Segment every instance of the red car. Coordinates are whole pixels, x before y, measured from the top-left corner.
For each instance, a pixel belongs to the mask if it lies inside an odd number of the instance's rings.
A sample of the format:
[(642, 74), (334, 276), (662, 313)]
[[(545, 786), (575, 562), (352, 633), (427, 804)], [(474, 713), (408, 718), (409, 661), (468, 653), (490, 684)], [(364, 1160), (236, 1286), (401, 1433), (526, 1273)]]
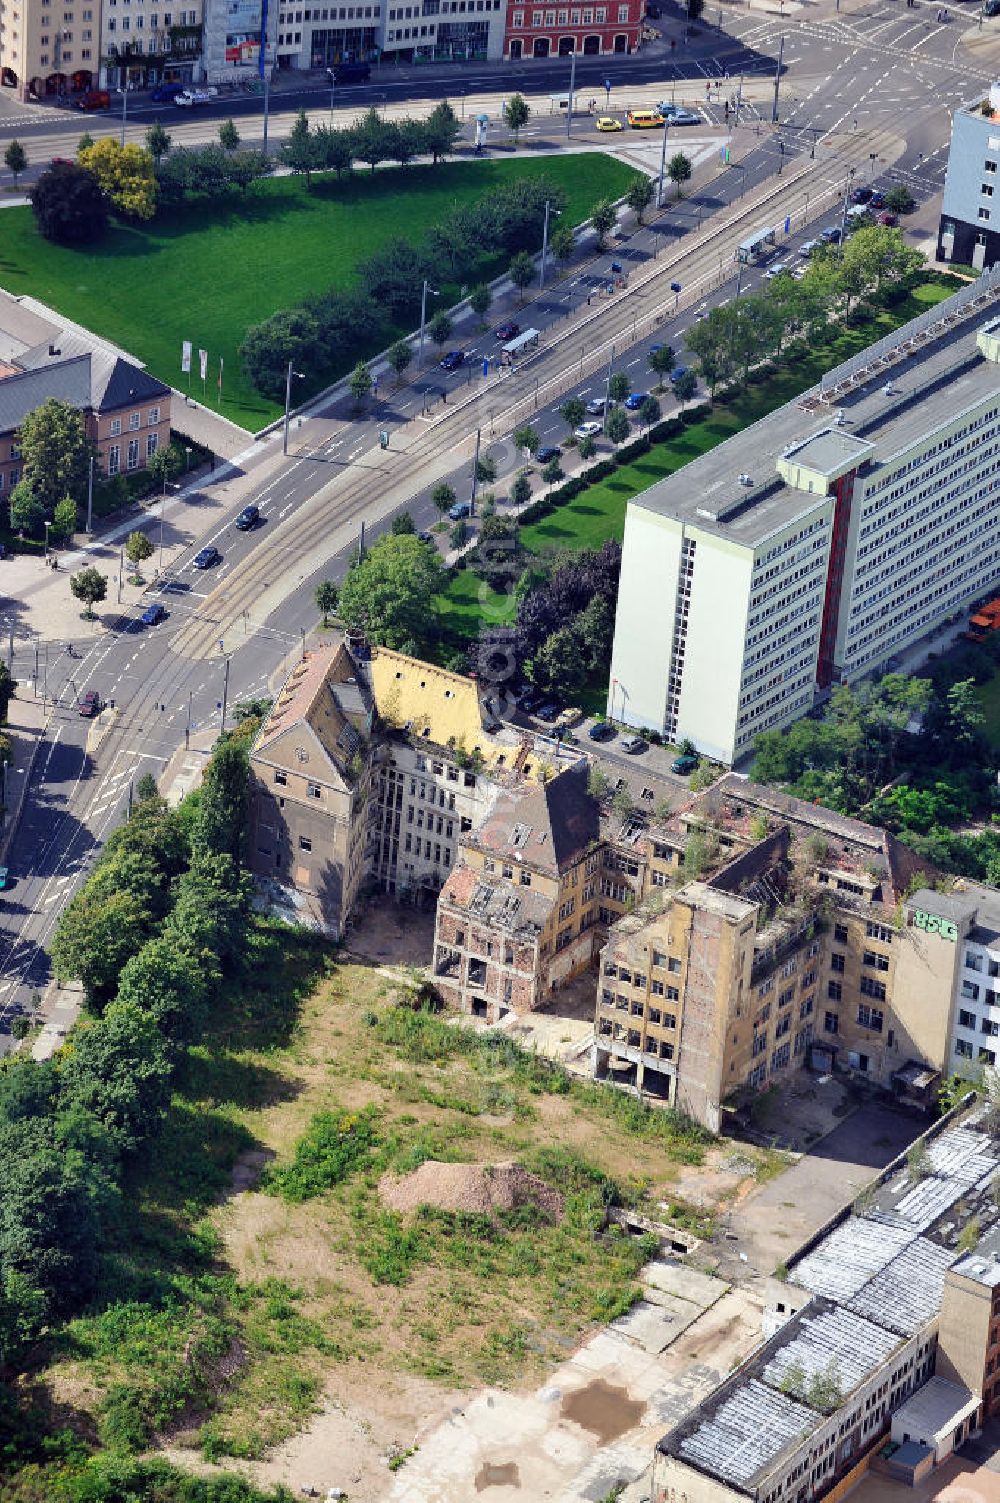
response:
[(77, 109), (87, 111), (106, 109), (110, 108), (110, 93), (106, 90), (88, 90), (77, 102)]
[(87, 718), (92, 718), (99, 714), (101, 709), (101, 701), (98, 692), (92, 690), (86, 692), (78, 702), (77, 709), (80, 715)]
[(514, 339), (520, 332), (520, 325), (516, 322), (511, 321), (503, 324), (497, 328), (495, 335), (496, 339), (500, 341), (507, 342)]
[(886, 210), (879, 213), (877, 217), (877, 224), (890, 227), (898, 225), (898, 217), (896, 213)]

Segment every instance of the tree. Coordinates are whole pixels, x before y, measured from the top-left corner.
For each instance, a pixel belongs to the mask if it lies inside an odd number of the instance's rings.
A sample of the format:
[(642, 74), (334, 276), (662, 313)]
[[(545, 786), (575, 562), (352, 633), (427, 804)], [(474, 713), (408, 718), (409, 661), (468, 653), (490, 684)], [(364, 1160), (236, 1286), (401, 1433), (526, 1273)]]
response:
[(86, 130), (79, 140), (77, 150), (81, 151), (93, 145), (95, 140), (89, 132)]
[(661, 414), (660, 402), (651, 394), (647, 394), (642, 399), (638, 411), (640, 421), (645, 427), (649, 428), (659, 421)]
[(512, 283), (518, 290), (520, 294), (519, 301), (524, 302), (523, 292), (533, 280), (535, 275), (535, 265), (533, 257), (527, 251), (520, 251), (513, 256), (508, 266), (508, 275)]
[(88, 882), (70, 901), (61, 913), (50, 946), (50, 953), (55, 974), (62, 981), (79, 980), (84, 988), (88, 1007), (99, 1013), (115, 994), (119, 974), (127, 959), (137, 953), (150, 935), (153, 921), (149, 902), (130, 890), (100, 891)]
[(148, 150), (132, 142), (123, 146), (113, 136), (105, 136), (78, 154), (80, 166), (93, 174), (105, 196), (117, 214), (124, 218), (144, 222), (153, 218), (156, 211), (158, 190), (153, 159)]
[(528, 424), (515, 430), (512, 436), (515, 447), (519, 449), (524, 449), (533, 457), (540, 445), (541, 440), (538, 431), (532, 425)]
[[(159, 167), (160, 162), (169, 152), (172, 142), (172, 137), (164, 128), (158, 119), (147, 129), (145, 137), (146, 147), (156, 167)], [(84, 150), (84, 142), (82, 138), (79, 149)], [(87, 138), (87, 145), (92, 145), (93, 141)]]
[(407, 118), (392, 123), (392, 147), (391, 156), (402, 166), (406, 166), (416, 157), (426, 150), (425, 134), (422, 121)]
[(192, 840), (193, 851), (228, 856), (237, 867), (241, 864), (246, 831), (246, 811), (249, 777), (249, 753), (246, 738), (228, 737), (217, 744), (204, 776)]
[(376, 107), (371, 107), (353, 126), (354, 154), (356, 158), (367, 163), (372, 173), (380, 162), (390, 159), (394, 153), (393, 127), (380, 116)]
[(80, 502), (86, 494), (93, 444), (87, 435), (82, 414), (71, 404), (56, 398), (49, 398), (23, 419), (19, 434), (23, 475), (48, 516), (52, 515), (58, 503), (67, 496)]
[(690, 160), (685, 154), (678, 152), (671, 157), (667, 165), (667, 175), (676, 187), (676, 197), (681, 197), (681, 186), (691, 178), (692, 172), (692, 165)]
[(563, 478), (564, 472), (559, 461), (559, 457), (556, 455), (546, 462), (541, 471), (542, 479), (548, 484), (554, 484)]
[(314, 598), (317, 609), (322, 613), (322, 622), (324, 629), (328, 628), (330, 615), (336, 611), (339, 595), (338, 588), (332, 580), (323, 580), (315, 589)]
[(673, 388), (676, 398), (682, 402), (690, 400), (696, 394), (697, 384), (697, 379), (693, 371), (687, 369), (673, 384)]
[(297, 368), (315, 368), (323, 362), (323, 349), (318, 322), (314, 314), (305, 307), (279, 311), (265, 321), (248, 329), (240, 346), (240, 362), (247, 377), (262, 394), (277, 399), (283, 398), (289, 360)]
[(10, 493), (9, 511), (11, 528), (15, 531), (33, 535), (40, 532), (45, 518), (45, 508), (36, 493), (30, 481), (22, 479)]
[(456, 493), (452, 487), (445, 483), (440, 483), (433, 489), (431, 500), (443, 517), (456, 502)]
[(448, 101), (443, 99), (434, 109), (423, 125), (426, 150), (430, 152), (434, 166), (444, 157), (452, 153), (456, 142), (461, 132), (461, 125)]
[(147, 462), (147, 472), (154, 483), (162, 488), (180, 472), (181, 460), (178, 450), (172, 443), (165, 447), (157, 449)]
[(373, 387), (373, 378), (369, 367), (363, 360), (359, 360), (355, 366), (350, 377), (349, 387), (354, 404), (360, 408), (370, 395)]
[(468, 539), (468, 527), (465, 519), (459, 519), (456, 520), (450, 530), (449, 537), (450, 544), (453, 549), (458, 549), (464, 546)]
[(518, 143), (520, 130), (526, 125), (531, 113), (530, 109), (523, 97), (520, 93), (513, 93), (507, 101), (505, 118), (506, 122), (514, 137), (515, 148)]
[(70, 1102), (77, 1103), (101, 1122), (121, 1152), (133, 1152), (155, 1131), (168, 1105), (171, 1073), (169, 1057), (155, 1018), (143, 1008), (117, 1001), (108, 1007), (102, 1018), (78, 1028), (74, 1034), (74, 1046), (63, 1072), (64, 1091)]
[(481, 283), (474, 287), (469, 297), (470, 306), (482, 323), (485, 315), (491, 305), (493, 298), (492, 292), (489, 286)]
[(512, 483), (509, 492), (509, 500), (512, 506), (520, 507), (524, 505), (530, 500), (531, 492), (530, 483), (526, 475), (522, 473), (517, 476)]
[(354, 133), (348, 129), (335, 130), (324, 126), (318, 126), (314, 133), (316, 167), (335, 171), (338, 177), (351, 170), (354, 158)]
[(588, 435), (579, 441), (578, 446), (578, 453), (581, 458), (585, 460), (592, 458), (596, 451), (596, 442), (593, 436)]
[(660, 345), (648, 351), (647, 362), (651, 369), (660, 379), (657, 385), (657, 389), (662, 391), (664, 386), (663, 377), (669, 374), (673, 369), (676, 363), (676, 357), (671, 345)]
[(72, 538), (77, 528), (78, 520), (77, 503), (73, 498), (66, 496), (55, 505), (52, 526), (52, 536), (58, 541), (67, 541)]
[(561, 405), (560, 414), (572, 433), (584, 420), (586, 413), (585, 403), (579, 397), (570, 397)]
[(616, 221), (617, 213), (614, 203), (609, 200), (602, 200), (596, 205), (591, 217), (591, 224), (597, 235), (598, 247), (603, 248)]
[(317, 165), (317, 143), (311, 133), (308, 118), (305, 110), (301, 108), (288, 137), (281, 147), (280, 155), (285, 164), (296, 174), (306, 176), (307, 191), (311, 190), (311, 176)]
[(440, 348), (451, 338), (453, 328), (451, 318), (444, 310), (439, 310), (430, 320), (427, 325), (427, 332), (433, 343)]
[(608, 414), (605, 425), (605, 432), (610, 441), (617, 444), (623, 442), (629, 436), (630, 426), (628, 415), (622, 406), (613, 405)]
[(394, 535), (414, 534), (417, 530), (412, 514), (408, 511), (401, 511), (392, 518), (390, 529)]
[(891, 187), (885, 194), (885, 206), (891, 212), (902, 215), (907, 215), (913, 212), (916, 206), (916, 200), (908, 188), (900, 183)]
[(84, 602), (86, 606), (85, 616), (92, 620), (94, 616), (93, 608), (94, 604), (104, 600), (107, 593), (107, 578), (99, 573), (92, 565), (82, 569), (70, 578), (71, 591), (76, 598)]
[(388, 360), (396, 378), (396, 385), (398, 386), (405, 371), (413, 360), (413, 353), (408, 341), (401, 339), (394, 342), (388, 352)]
[(44, 171), (30, 191), (32, 207), (40, 235), (59, 244), (74, 245), (93, 243), (105, 234), (108, 221), (107, 201), (94, 174), (75, 163), (57, 162)]
[(122, 970), (115, 999), (118, 1004), (141, 1009), (152, 1017), (161, 1033), (174, 1045), (187, 1043), (197, 1036), (207, 997), (207, 988), (200, 970), (191, 956), (177, 949), (168, 939), (155, 938), (148, 941), (139, 952), (128, 960)]
[(587, 653), (585, 644), (575, 622), (571, 622), (550, 633), (530, 663), (532, 681), (563, 699), (571, 701), (585, 685), (587, 674)]
[(153, 545), (145, 533), (135, 530), (128, 535), (125, 545), (125, 552), (138, 574), (140, 564), (153, 555), (154, 549)]
[(631, 209), (635, 212), (638, 223), (642, 224), (645, 211), (649, 206), (653, 197), (654, 189), (652, 180), (645, 175), (634, 180), (626, 193), (626, 201)]
[(223, 149), (229, 152), (233, 152), (239, 147), (241, 138), (232, 118), (223, 121), (219, 128), (219, 142)]
[(491, 484), (497, 479), (497, 467), (496, 460), (490, 454), (482, 454), (476, 464), (476, 479), (478, 483)]
[[(18, 686), (5, 663), (0, 662), (0, 723), (7, 723), (10, 699), (14, 696)], [(0, 756), (0, 761), (9, 761), (9, 736), (4, 738), (8, 741), (8, 747)]]
[(26, 151), (19, 141), (14, 139), (9, 142), (4, 154), (5, 165), (12, 174), (16, 186), (18, 178), (28, 166), (28, 159)]
[(565, 262), (571, 259), (576, 249), (576, 243), (575, 232), (572, 226), (567, 223), (560, 221), (555, 226), (550, 235), (550, 247), (559, 262)]
[(341, 616), (347, 624), (362, 629), (374, 643), (417, 655), (425, 647), (433, 632), (432, 601), (444, 586), (444, 573), (436, 550), (428, 548), (413, 536), (394, 536), (390, 534), (380, 538), (362, 560), (350, 569), (342, 584), (340, 602)]
[(627, 375), (623, 372), (616, 372), (611, 375), (608, 385), (609, 398), (612, 403), (621, 403), (627, 398), (631, 390), (631, 383)]

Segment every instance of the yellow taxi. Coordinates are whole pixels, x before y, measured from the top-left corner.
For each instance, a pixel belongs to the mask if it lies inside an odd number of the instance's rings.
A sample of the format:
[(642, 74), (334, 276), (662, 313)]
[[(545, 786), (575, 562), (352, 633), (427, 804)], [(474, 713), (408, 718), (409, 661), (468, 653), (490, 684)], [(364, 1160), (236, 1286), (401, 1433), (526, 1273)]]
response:
[(620, 131), (624, 129), (621, 121), (616, 118), (606, 116), (597, 118), (596, 125), (597, 130), (603, 132), (611, 132)]
[(664, 117), (655, 110), (647, 109), (645, 110), (629, 110), (626, 115), (627, 122), (631, 128), (638, 129), (659, 128), (665, 125)]

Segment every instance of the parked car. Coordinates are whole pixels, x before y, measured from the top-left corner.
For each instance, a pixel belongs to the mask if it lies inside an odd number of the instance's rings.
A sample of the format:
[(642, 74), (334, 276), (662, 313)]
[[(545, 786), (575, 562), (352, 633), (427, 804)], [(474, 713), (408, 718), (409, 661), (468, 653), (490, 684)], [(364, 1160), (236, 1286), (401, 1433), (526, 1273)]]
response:
[(166, 611), (162, 604), (158, 603), (154, 603), (145, 609), (140, 616), (140, 621), (143, 626), (154, 626), (166, 618)]
[(662, 101), (656, 105), (656, 111), (666, 120), (668, 120), (682, 107), (670, 102)]
[(842, 232), (839, 226), (834, 225), (824, 228), (821, 232), (820, 239), (828, 244), (839, 244), (842, 238)]
[(898, 215), (892, 211), (884, 210), (877, 215), (877, 223), (882, 226), (893, 227), (898, 224)]
[(675, 385), (687, 372), (689, 368), (682, 365), (674, 368), (670, 373), (669, 378), (671, 383)]
[(780, 276), (786, 274), (789, 270), (789, 263), (783, 261), (779, 261), (774, 263), (765, 271), (765, 279), (775, 279)]
[(200, 570), (208, 569), (221, 561), (222, 556), (217, 547), (207, 546), (198, 552), (193, 561), (193, 567)]
[(203, 88), (183, 90), (174, 96), (173, 102), (177, 107), (189, 108), (209, 103), (218, 96), (218, 89), (212, 85)]
[(681, 755), (674, 759), (671, 765), (672, 772), (679, 774), (687, 774), (692, 772), (698, 767), (699, 761), (698, 757), (693, 755)]
[(417, 533), (418, 540), (426, 544), (433, 544), (434, 540), (432, 533), (425, 530), (423, 530)]
[(535, 458), (537, 462), (544, 464), (561, 456), (562, 452), (560, 446), (550, 445), (543, 445), (536, 451)]
[(885, 195), (883, 191), (875, 188), (870, 195), (869, 204), (872, 209), (881, 209), (885, 207)]
[(161, 103), (173, 103), (178, 94), (185, 92), (183, 84), (177, 83), (162, 83), (152, 90), (151, 97), (152, 102)]
[(616, 118), (607, 116), (597, 118), (596, 125), (596, 130), (603, 132), (616, 132), (624, 129), (622, 122)]
[(873, 189), (869, 186), (862, 186), (853, 190), (851, 197), (852, 203), (856, 205), (867, 204), (873, 195)]
[(86, 718), (92, 718), (99, 714), (101, 709), (101, 702), (99, 693), (95, 690), (90, 690), (83, 694), (77, 705), (78, 714)]
[(822, 242), (818, 239), (813, 238), (806, 241), (798, 248), (798, 255), (805, 259), (811, 257), (816, 250), (821, 246)]
[(465, 501), (456, 501), (449, 509), (448, 516), (451, 520), (456, 521), (466, 518), (471, 514), (471, 506), (469, 502)]
[(455, 371), (463, 365), (466, 357), (464, 352), (460, 350), (451, 350), (440, 360), (440, 368), (446, 372), (451, 373)]
[(235, 519), (234, 525), (238, 530), (248, 531), (256, 527), (260, 520), (260, 511), (258, 506), (253, 503), (243, 508)]
[(616, 731), (614, 725), (607, 721), (596, 721), (588, 730), (588, 735), (590, 739), (600, 742), (607, 741), (614, 738)]
[(561, 707), (557, 704), (551, 702), (542, 705), (537, 712), (537, 718), (546, 723), (553, 723), (558, 719), (561, 712)]
[(574, 431), (574, 437), (579, 440), (596, 437), (602, 433), (602, 423), (594, 421), (588, 421), (578, 426)]
[(620, 744), (622, 749), (628, 754), (632, 755), (644, 752), (647, 748), (648, 743), (641, 737), (637, 735), (634, 735), (623, 738)]
[(586, 411), (594, 415), (603, 415), (605, 411), (605, 401), (603, 397), (590, 399), (586, 404)]
[(498, 341), (507, 342), (514, 339), (521, 331), (519, 323), (515, 321), (507, 321), (499, 326), (495, 332), (495, 337)]
[(627, 410), (634, 411), (640, 407), (645, 398), (645, 393), (639, 392), (631, 392), (625, 399), (624, 405)]
[(703, 123), (702, 117), (699, 114), (689, 110), (681, 109), (677, 109), (670, 117), (667, 123), (671, 125), (680, 126), (699, 125)]
[(108, 90), (92, 89), (85, 92), (77, 101), (77, 108), (84, 111), (92, 111), (110, 108), (110, 94)]

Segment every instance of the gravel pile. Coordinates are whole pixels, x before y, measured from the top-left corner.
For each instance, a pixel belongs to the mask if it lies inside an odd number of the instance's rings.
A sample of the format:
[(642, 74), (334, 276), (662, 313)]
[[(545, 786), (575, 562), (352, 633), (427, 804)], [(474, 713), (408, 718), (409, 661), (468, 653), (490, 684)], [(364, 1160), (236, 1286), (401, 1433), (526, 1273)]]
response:
[(529, 1205), (536, 1206), (550, 1221), (560, 1220), (563, 1210), (563, 1197), (543, 1181), (511, 1161), (490, 1165), (444, 1162), (427, 1160), (413, 1173), (401, 1178), (385, 1175), (378, 1187), (384, 1203), (392, 1209), (402, 1212), (412, 1211), (423, 1205), (456, 1212), (462, 1211), (491, 1215)]

